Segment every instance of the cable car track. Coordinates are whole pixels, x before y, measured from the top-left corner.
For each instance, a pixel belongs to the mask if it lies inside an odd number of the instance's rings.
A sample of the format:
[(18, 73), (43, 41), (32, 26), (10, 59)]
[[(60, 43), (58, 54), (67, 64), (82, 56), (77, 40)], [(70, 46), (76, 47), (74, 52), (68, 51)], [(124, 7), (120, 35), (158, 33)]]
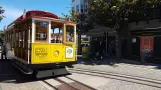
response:
[[(74, 81), (79, 84), (80, 84), (84, 86), (90, 90), (94, 90), (94, 88), (82, 83), (77, 80), (75, 80), (69, 77), (65, 77), (67, 78)], [(83, 90), (84, 90), (84, 89), (83, 88)], [(86, 90), (86, 89), (85, 88), (85, 90)]]
[[(15, 68), (20, 70), (22, 73), (27, 74), (26, 76), (29, 76), (27, 77), (29, 81), (30, 79), (33, 80), (35, 80), (36, 79), (36, 82), (38, 80), (38, 82), (42, 85), (48, 90), (95, 90), (95, 89), (80, 82), (75, 80), (68, 77), (66, 77), (64, 76), (64, 78), (72, 81), (73, 82), (66, 82), (63, 80), (60, 79), (63, 77), (63, 76), (59, 77), (45, 79), (41, 78), (43, 79), (39, 79), (37, 78), (38, 79), (35, 78), (33, 76), (29, 77), (30, 75), (30, 73), (28, 73), (24, 72), (24, 70), (14, 63), (11, 64), (15, 67)], [(52, 84), (54, 83), (58, 83), (56, 85)]]
[(37, 81), (42, 85), (48, 90), (97, 90), (93, 88), (80, 82), (75, 80), (68, 77), (63, 77), (63, 79), (67, 79), (72, 81), (68, 82), (70, 81), (67, 82), (66, 80), (62, 80), (60, 76), (60, 79), (59, 77), (57, 78), (52, 78), (52, 79)]
[(112, 72), (108, 73), (110, 72), (97, 71), (86, 69), (77, 68), (75, 69), (68, 69), (70, 72), (75, 73), (81, 74), (94, 76), (101, 77), (105, 78), (118, 80), (123, 81), (129, 82), (133, 83), (140, 84), (153, 87), (160, 88), (161, 88), (160, 84), (161, 86), (161, 80), (152, 79), (148, 78), (135, 76), (122, 74), (116, 73), (110, 73)]

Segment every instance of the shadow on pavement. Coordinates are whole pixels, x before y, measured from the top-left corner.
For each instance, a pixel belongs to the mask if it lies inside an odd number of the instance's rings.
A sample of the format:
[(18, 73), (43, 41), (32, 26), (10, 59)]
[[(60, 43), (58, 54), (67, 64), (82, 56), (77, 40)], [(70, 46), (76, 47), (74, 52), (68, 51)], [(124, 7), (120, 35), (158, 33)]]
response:
[(9, 60), (1, 60), (0, 58), (0, 82), (3, 83), (16, 83), (23, 82), (28, 80), (30, 79), (25, 77), (27, 76), (24, 75), (13, 66), (11, 61)]
[(156, 69), (161, 69), (161, 65), (157, 65)]
[(117, 63), (119, 62), (115, 60), (117, 59), (104, 59), (100, 60), (94, 59), (83, 60), (82, 57), (77, 57), (77, 64), (81, 64), (90, 65), (109, 65), (113, 66)]
[(152, 69), (161, 69), (161, 64), (146, 63), (144, 63), (144, 64), (139, 61), (140, 60), (134, 61), (136, 60), (121, 59), (122, 60), (118, 61), (114, 58), (101, 60), (92, 60), (94, 59), (83, 60), (82, 57), (77, 57), (77, 64), (92, 65), (109, 65), (115, 67), (117, 67), (116, 63), (117, 64), (123, 63), (126, 64), (136, 65), (140, 66), (138, 65), (147, 66), (153, 66), (154, 68)]
[[(11, 61), (9, 60), (1, 60), (0, 58), (0, 83), (17, 83), (15, 84), (21, 83), (32, 82), (40, 80), (51, 79), (51, 78), (60, 77), (60, 76), (51, 77), (44, 78), (38, 79), (37, 80), (34, 76), (30, 75), (25, 75), (12, 65)], [(61, 76), (65, 76), (66, 75), (61, 75)], [(68, 75), (70, 75), (69, 73)]]
[[(11, 61), (7, 60), (1, 60), (0, 58), (0, 83), (20, 83), (33, 82), (38, 80), (42, 80), (54, 78), (56, 77), (50, 77), (46, 78), (36, 79), (32, 76), (30, 75), (25, 75), (23, 74), (11, 64)], [(127, 60), (122, 59), (121, 61), (116, 61), (116, 59), (104, 60), (82, 60), (81, 56), (80, 58), (79, 56), (77, 62), (78, 64), (91, 65), (109, 65), (113, 67), (117, 67), (116, 63), (117, 64), (122, 63), (128, 64), (141, 65), (154, 66), (154, 69), (161, 69), (161, 65), (157, 64), (142, 64), (139, 62), (138, 62)], [(63, 76), (65, 76), (64, 74)], [(58, 75), (57, 77), (59, 77)]]

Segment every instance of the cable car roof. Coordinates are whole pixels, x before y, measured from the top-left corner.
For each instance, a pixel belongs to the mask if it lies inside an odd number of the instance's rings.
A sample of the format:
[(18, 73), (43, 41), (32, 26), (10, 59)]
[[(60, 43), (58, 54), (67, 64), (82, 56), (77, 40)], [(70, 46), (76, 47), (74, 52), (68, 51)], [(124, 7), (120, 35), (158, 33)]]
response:
[[(9, 27), (16, 23), (24, 21), (29, 18), (37, 18), (48, 19), (52, 20), (50, 19), (59, 19), (59, 17), (57, 15), (50, 12), (48, 12), (40, 10), (30, 10), (32, 11), (27, 11), (26, 13), (25, 10), (23, 15), (22, 15), (10, 24), (6, 27)], [(25, 17), (26, 18), (23, 17), (24, 15)]]

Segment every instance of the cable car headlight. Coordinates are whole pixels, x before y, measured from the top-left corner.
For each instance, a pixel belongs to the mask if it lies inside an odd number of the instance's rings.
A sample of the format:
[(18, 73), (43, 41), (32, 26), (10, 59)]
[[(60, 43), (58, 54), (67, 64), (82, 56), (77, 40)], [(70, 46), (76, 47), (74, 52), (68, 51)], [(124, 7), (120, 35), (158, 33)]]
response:
[(59, 55), (59, 51), (57, 49), (55, 52), (56, 57), (57, 56)]

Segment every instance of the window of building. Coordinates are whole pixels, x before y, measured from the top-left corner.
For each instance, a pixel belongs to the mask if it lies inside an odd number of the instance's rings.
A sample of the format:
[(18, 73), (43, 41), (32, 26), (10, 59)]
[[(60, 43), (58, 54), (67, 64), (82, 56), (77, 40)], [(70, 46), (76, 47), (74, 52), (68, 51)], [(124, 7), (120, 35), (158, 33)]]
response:
[(81, 5), (81, 13), (85, 12), (84, 11), (84, 7), (83, 9), (84, 5), (82, 3)]
[(73, 12), (75, 10), (73, 6), (72, 8)]
[(81, 13), (83, 13), (83, 11), (85, 10), (81, 9)]
[(88, 3), (86, 3), (85, 6), (85, 12), (87, 12), (88, 7)]
[(77, 11), (79, 11), (79, 5), (77, 5), (76, 8)]
[(82, 5), (81, 3), (81, 9), (85, 8), (84, 7), (83, 3)]
[(75, 2), (75, 0), (72, 0), (72, 2)]

